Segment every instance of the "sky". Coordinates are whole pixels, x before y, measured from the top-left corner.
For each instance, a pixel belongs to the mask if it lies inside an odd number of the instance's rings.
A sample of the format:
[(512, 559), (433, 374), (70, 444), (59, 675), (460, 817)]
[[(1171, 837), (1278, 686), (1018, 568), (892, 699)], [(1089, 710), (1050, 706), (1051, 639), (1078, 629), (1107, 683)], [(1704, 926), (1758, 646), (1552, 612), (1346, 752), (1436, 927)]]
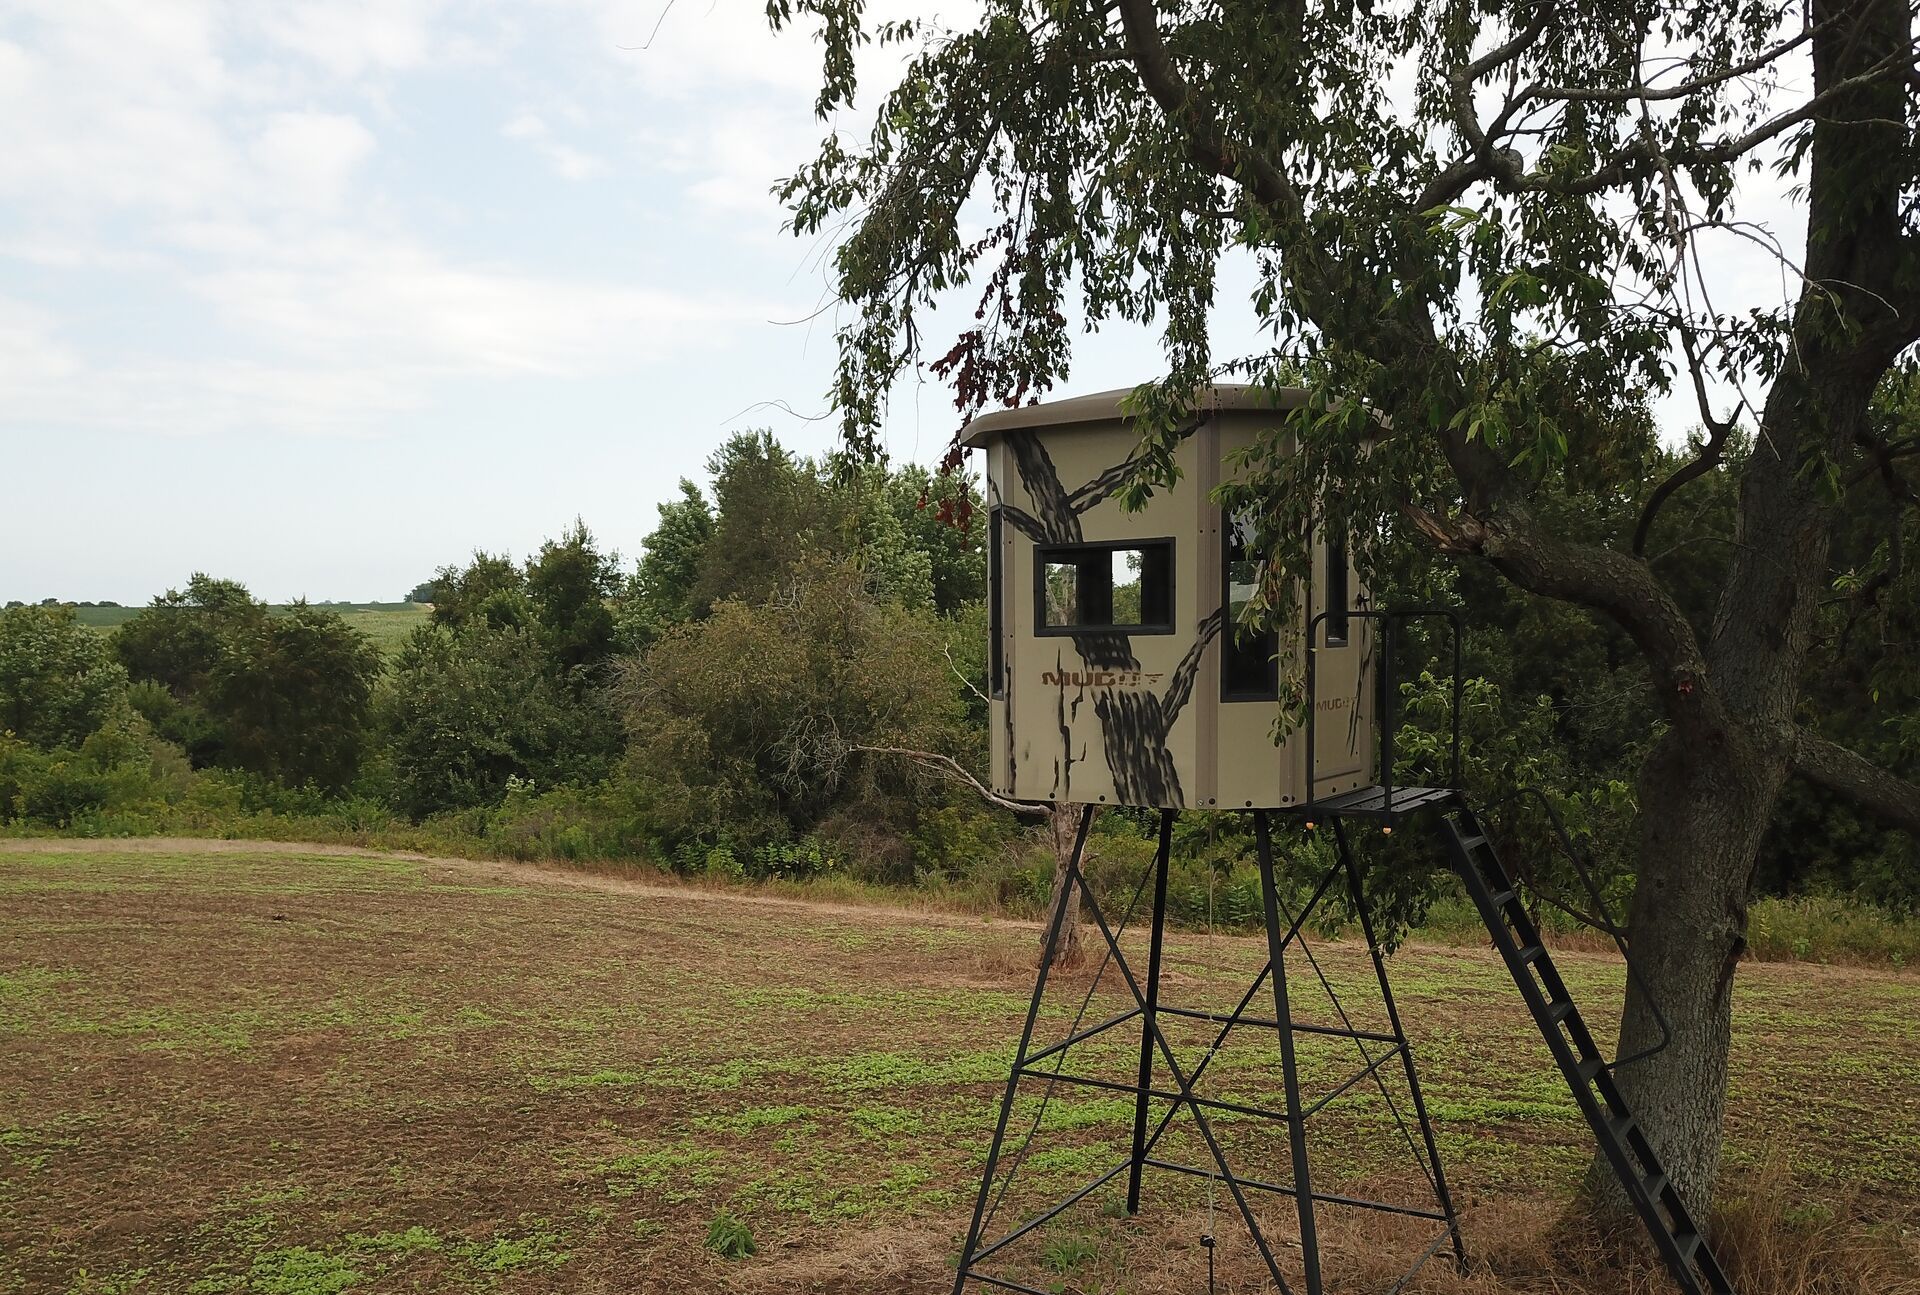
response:
[[(705, 459), (731, 431), (767, 426), (802, 453), (827, 448), (836, 309), (825, 287), (821, 243), (788, 235), (770, 186), (805, 162), (827, 127), (813, 117), (819, 50), (805, 32), (773, 36), (754, 0), (0, 0), (0, 113), (10, 126), (0, 157), (0, 599), (142, 602), (200, 570), (243, 581), (265, 599), (390, 600), (476, 549), (524, 556), (577, 517), (631, 560), (681, 476), (703, 480)], [(884, 442), (895, 459), (936, 460), (956, 427), (950, 399), (934, 380), (910, 377), (895, 390)], [(1159, 373), (1157, 342), (1142, 330), (1109, 329), (1078, 344), (1068, 394), (1131, 385)], [(1251, 348), (1258, 329), (1242, 292), (1228, 286), (1214, 331), (1221, 354)], [(1763, 295), (1778, 272), (1755, 261), (1736, 287)], [(961, 22), (966, 8), (921, 0), (921, 9)], [(838, 125), (864, 134), (858, 110)]]

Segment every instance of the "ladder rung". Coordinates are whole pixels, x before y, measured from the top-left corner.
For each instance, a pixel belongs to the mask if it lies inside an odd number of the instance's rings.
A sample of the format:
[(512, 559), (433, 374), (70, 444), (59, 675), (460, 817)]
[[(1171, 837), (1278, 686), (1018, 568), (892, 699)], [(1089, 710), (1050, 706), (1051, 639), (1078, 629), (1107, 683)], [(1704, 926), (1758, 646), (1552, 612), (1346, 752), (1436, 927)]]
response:
[(1663, 1173), (1657, 1173), (1643, 1180), (1642, 1186), (1649, 1198), (1656, 1203), (1660, 1202), (1669, 1180), (1667, 1175)]
[(1702, 1236), (1697, 1232), (1690, 1231), (1675, 1235), (1674, 1240), (1679, 1251), (1682, 1262), (1690, 1262), (1702, 1244)]
[(1575, 1069), (1584, 1082), (1590, 1083), (1606, 1070), (1606, 1063), (1599, 1056), (1580, 1061)]
[(1577, 1014), (1577, 1008), (1571, 1000), (1559, 1000), (1548, 1004), (1547, 1011), (1548, 1018), (1558, 1024)]
[(1459, 843), (1463, 849), (1473, 850), (1487, 844), (1487, 838), (1481, 834), (1471, 836), (1463, 836), (1459, 839)]
[(1543, 957), (1546, 951), (1543, 945), (1537, 943), (1520, 950), (1519, 957), (1522, 962), (1531, 963)]
[(1635, 1126), (1635, 1119), (1630, 1115), (1609, 1116), (1606, 1122), (1610, 1134), (1621, 1146), (1626, 1146), (1627, 1136)]
[(1495, 907), (1503, 907), (1516, 898), (1514, 890), (1504, 890), (1490, 895), (1490, 900)]

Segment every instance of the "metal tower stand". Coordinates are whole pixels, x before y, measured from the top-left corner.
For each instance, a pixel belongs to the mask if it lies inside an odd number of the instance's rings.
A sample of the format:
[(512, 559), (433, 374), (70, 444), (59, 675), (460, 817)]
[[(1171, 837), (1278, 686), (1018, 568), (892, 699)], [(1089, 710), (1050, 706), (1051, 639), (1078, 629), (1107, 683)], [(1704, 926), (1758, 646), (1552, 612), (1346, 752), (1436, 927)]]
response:
[[(1084, 905), (1105, 944), (1101, 964), (1063, 1040), (1036, 1050), (1033, 1039), (1066, 906), (1055, 905), (1041, 967), (1005, 1090), (953, 1289), (962, 1295), (969, 1283), (1042, 1295), (1043, 1288), (982, 1269), (1015, 1243), (1126, 1174), (1127, 1212), (1139, 1210), (1143, 1174), (1148, 1168), (1205, 1179), (1224, 1185), (1277, 1291), (1292, 1295), (1291, 1285), (1252, 1207), (1256, 1192), (1289, 1197), (1296, 1203), (1301, 1257), (1298, 1290), (1323, 1295), (1317, 1212), (1323, 1206), (1350, 1207), (1427, 1220), (1437, 1233), (1393, 1290), (1398, 1290), (1450, 1240), (1456, 1261), (1464, 1256), (1464, 1247), (1413, 1062), (1345, 832), (1334, 820), (1338, 861), (1323, 874), (1300, 913), (1288, 914), (1275, 884), (1269, 812), (1253, 810), (1269, 958), (1266, 965), (1228, 1015), (1167, 1004), (1161, 994), (1167, 881), (1174, 810), (1162, 811), (1157, 854), (1116, 928), (1084, 883), (1080, 864), (1093, 811), (1089, 807), (1082, 819), (1063, 884), (1080, 886)], [(1000, 1175), (1011, 1115), (1023, 1084), (1039, 1083), (1049, 1098), (1059, 1084), (1134, 1095), (1131, 1154), (1058, 1203), (994, 1237), (990, 1230), (1044, 1115), (1044, 1102), (1003, 1180)], [(1306, 1121), (1345, 1093), (1369, 1081), (1378, 1090), (1436, 1200), (1433, 1210), (1325, 1192), (1314, 1187)], [(1390, 1026), (1386, 1033), (1355, 1028), (1300, 933), (1331, 887), (1343, 880), (1356, 907)], [(1221, 1045), (1242, 1025), (1278, 1033), (1284, 1106), (1277, 1109), (1205, 1097), (1195, 1090)], [(1285, 1124), (1292, 1181), (1279, 1184), (1236, 1171), (1214, 1130), (1209, 1111)], [(1141, 1024), (1138, 1079), (1125, 1083), (1065, 1072), (1066, 1056), (1075, 1045), (1136, 1020)], [(1344, 1081), (1310, 1103), (1303, 1095), (1295, 1040), (1302, 1034), (1352, 1040), (1361, 1066)], [(1217, 1024), (1212, 1048), (1190, 1071), (1180, 1063), (1160, 1026), (1168, 1016)], [(1300, 974), (1299, 960), (1304, 960), (1333, 1004), (1340, 1026), (1305, 1024), (1292, 1016), (1292, 989)], [(1208, 1153), (1209, 1164), (1187, 1165), (1155, 1155), (1164, 1134), (1183, 1110), (1190, 1114)], [(1119, 943), (1150, 876), (1153, 882), (1148, 961), (1144, 979), (1137, 975)], [(1082, 1022), (1108, 966), (1117, 967), (1134, 1005), (1090, 1026)], [(1411, 1109), (1404, 1112), (1380, 1074), (1396, 1058), (1404, 1072)], [(1274, 1016), (1248, 1014), (1263, 988), (1271, 988)], [(1155, 1101), (1171, 1103), (1155, 1124), (1149, 1106)]]

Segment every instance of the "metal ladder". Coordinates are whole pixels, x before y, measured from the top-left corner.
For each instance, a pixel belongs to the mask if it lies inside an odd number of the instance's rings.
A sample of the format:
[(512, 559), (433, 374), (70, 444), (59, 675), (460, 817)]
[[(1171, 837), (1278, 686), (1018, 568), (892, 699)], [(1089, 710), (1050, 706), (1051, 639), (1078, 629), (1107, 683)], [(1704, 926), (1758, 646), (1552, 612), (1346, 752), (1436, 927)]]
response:
[(1463, 882), (1600, 1147), (1678, 1285), (1689, 1295), (1733, 1295), (1733, 1287), (1620, 1093), (1614, 1079), (1516, 891), (1515, 884), (1469, 806), (1457, 794), (1437, 808), (1450, 861)]

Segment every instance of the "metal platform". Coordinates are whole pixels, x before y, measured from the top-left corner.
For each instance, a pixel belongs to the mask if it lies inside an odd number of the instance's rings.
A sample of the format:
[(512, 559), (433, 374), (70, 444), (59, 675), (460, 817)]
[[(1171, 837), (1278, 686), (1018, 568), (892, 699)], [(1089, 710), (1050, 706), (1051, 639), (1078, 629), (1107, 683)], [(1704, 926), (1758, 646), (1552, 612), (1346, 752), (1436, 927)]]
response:
[(1384, 787), (1376, 785), (1359, 788), (1339, 795), (1321, 798), (1293, 808), (1289, 812), (1299, 817), (1356, 818), (1394, 823), (1407, 816), (1443, 803), (1458, 794), (1456, 789), (1442, 787), (1390, 786)]

